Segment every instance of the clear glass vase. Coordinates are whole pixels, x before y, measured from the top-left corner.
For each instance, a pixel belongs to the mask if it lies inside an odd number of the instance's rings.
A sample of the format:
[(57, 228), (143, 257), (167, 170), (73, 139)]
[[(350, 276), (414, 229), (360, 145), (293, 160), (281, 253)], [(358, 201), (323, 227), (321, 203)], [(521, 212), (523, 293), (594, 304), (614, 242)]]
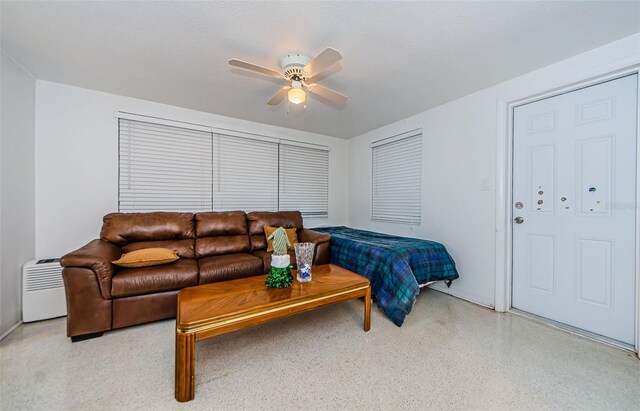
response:
[(312, 267), (314, 252), (315, 244), (307, 242), (294, 244), (296, 258), (297, 272), (297, 280), (300, 282), (308, 282), (312, 280)]

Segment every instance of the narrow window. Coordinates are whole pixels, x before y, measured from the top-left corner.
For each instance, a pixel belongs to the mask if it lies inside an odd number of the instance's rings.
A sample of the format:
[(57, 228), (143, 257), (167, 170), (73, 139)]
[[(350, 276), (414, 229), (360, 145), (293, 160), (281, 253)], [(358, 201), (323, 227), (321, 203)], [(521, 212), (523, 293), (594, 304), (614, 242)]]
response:
[(325, 149), (321, 149), (285, 144), (281, 143), (279, 155), (280, 162), (279, 175), (280, 210), (299, 210), (304, 217), (317, 218), (328, 218), (329, 159), (329, 152)]
[(422, 129), (410, 132), (372, 143), (372, 195), (371, 220), (385, 222), (421, 225), (421, 187), (422, 165)]

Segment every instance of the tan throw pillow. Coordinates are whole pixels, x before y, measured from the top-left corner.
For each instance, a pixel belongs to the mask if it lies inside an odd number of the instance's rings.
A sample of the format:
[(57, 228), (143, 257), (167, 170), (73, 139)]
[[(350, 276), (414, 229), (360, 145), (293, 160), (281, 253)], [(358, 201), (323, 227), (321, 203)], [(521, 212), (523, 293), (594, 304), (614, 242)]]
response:
[(146, 249), (142, 249), (123, 254), (120, 259), (111, 262), (114, 264), (123, 267), (142, 267), (166, 264), (178, 260), (179, 258), (176, 251), (164, 248), (148, 248)]
[[(290, 243), (290, 246), (288, 246), (288, 250), (294, 250), (294, 244), (299, 242), (298, 240), (295, 228), (291, 228), (287, 229), (285, 228), (286, 233)], [(267, 239), (268, 246), (267, 248), (267, 252), (273, 252), (273, 240), (268, 240), (268, 237), (279, 227), (274, 227), (265, 225), (264, 228), (265, 236)]]

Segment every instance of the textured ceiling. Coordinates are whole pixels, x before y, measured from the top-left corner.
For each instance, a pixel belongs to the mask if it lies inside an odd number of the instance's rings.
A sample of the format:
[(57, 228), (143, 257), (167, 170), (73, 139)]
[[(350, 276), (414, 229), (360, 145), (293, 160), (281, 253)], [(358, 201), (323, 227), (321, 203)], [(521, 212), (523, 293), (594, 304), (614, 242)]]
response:
[[(640, 31), (640, 2), (224, 2), (1, 2), (2, 48), (34, 74), (37, 78), (285, 127), (348, 138), (417, 113), (478, 90)], [(233, 68), (226, 63), (232, 57), (278, 69), (279, 57), (290, 51), (302, 51), (314, 56), (329, 45), (341, 51), (343, 58), (321, 83), (349, 96), (348, 104), (340, 108), (313, 96), (306, 110), (267, 107), (266, 103), (279, 87), (278, 81)]]

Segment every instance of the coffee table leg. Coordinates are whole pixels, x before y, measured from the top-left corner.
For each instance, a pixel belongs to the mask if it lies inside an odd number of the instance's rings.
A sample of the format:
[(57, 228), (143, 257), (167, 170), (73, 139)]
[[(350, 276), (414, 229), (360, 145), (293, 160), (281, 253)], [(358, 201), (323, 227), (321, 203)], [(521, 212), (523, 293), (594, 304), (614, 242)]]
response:
[(189, 401), (194, 399), (194, 389), (195, 383), (194, 379), (195, 365), (195, 333), (176, 333), (175, 370), (175, 397), (177, 401), (184, 402)]
[(364, 331), (366, 332), (370, 330), (370, 325), (371, 303), (371, 289), (370, 285), (367, 289), (365, 297), (364, 318)]

